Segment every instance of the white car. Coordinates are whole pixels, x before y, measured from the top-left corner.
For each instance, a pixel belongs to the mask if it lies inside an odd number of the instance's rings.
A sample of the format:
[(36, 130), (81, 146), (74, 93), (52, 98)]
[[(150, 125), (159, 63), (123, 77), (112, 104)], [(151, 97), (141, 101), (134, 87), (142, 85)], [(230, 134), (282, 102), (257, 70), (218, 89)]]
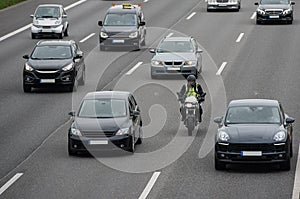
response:
[(67, 20), (67, 15), (62, 5), (52, 4), (45, 4), (43, 5), (39, 5), (36, 9), (34, 15), (30, 15), (33, 19), (33, 21), (31, 29), (31, 33), (32, 39), (34, 39), (38, 36), (45, 36), (47, 35), (52, 36), (56, 36), (60, 39), (61, 39), (65, 36), (69, 35), (68, 30), (69, 32), (69, 24)]
[(241, 0), (208, 0), (207, 3), (207, 11), (209, 12), (215, 10), (230, 10), (239, 11), (241, 7)]

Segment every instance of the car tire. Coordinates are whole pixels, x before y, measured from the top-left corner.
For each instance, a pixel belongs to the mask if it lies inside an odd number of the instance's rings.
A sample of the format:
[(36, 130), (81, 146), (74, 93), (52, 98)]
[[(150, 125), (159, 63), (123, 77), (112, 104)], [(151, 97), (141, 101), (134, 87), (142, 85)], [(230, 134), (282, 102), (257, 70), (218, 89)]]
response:
[(74, 83), (68, 87), (68, 91), (71, 92), (76, 92), (78, 88), (78, 81), (75, 79)]
[(58, 33), (58, 39), (63, 39), (64, 33), (62, 32), (63, 33)]
[(215, 154), (215, 163), (214, 161), (215, 166), (215, 170), (225, 170), (226, 168), (226, 164), (222, 162), (220, 162), (217, 158)]
[(142, 126), (142, 122), (140, 123), (140, 127), (139, 138), (137, 140), (136, 144), (138, 145), (142, 144), (143, 140), (143, 133)]
[(262, 22), (258, 20), (256, 20), (256, 24), (258, 25), (262, 24)]
[(70, 142), (69, 138), (68, 140), (68, 152), (69, 156), (76, 156), (77, 154), (77, 152), (75, 150), (71, 149)]
[(23, 84), (23, 91), (26, 93), (31, 93), (32, 87), (28, 85)]
[(82, 75), (78, 83), (81, 85), (84, 85), (85, 83), (85, 69), (84, 67), (82, 74)]
[(211, 12), (211, 10), (207, 8), (207, 12)]
[(31, 37), (32, 39), (36, 39), (37, 37), (35, 33), (31, 33)]
[(290, 171), (291, 165), (291, 160), (289, 156), (288, 159), (288, 160), (282, 163), (280, 163), (280, 169), (283, 171)]
[(64, 33), (64, 37), (65, 35), (66, 37), (69, 36), (69, 27), (68, 25)]
[(129, 140), (129, 145), (127, 151), (132, 153), (132, 155), (135, 151), (135, 145), (134, 140), (134, 136), (131, 136)]
[(293, 147), (292, 142), (291, 140), (290, 147), (290, 157), (293, 157)]
[(287, 24), (293, 24), (293, 20), (289, 20), (288, 22), (287, 20)]

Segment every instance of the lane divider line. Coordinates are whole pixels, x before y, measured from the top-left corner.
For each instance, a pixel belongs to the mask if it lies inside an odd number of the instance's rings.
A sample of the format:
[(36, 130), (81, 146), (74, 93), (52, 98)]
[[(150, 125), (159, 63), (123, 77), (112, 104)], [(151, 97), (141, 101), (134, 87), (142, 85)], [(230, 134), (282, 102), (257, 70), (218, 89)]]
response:
[(237, 39), (236, 42), (237, 43), (239, 43), (242, 39), (245, 33), (240, 33), (240, 34)]
[(138, 62), (137, 64), (126, 73), (126, 75), (131, 75), (137, 68), (143, 64), (143, 62)]
[(14, 183), (24, 174), (22, 173), (18, 173), (16, 174), (8, 181), (0, 188), (0, 195), (4, 192)]
[(227, 64), (227, 62), (223, 62), (216, 74), (217, 75), (221, 75), (222, 72)]
[(189, 20), (197, 13), (195, 12), (191, 13), (186, 19), (187, 20)]
[(256, 12), (254, 12), (251, 17), (250, 19), (254, 19), (256, 16)]
[[(29, 24), (24, 26), (16, 30), (1, 37), (0, 38), (0, 42), (5, 40), (13, 36), (26, 30), (32, 26), (32, 23)], [(64, 10), (68, 10), (83, 3), (87, 1), (88, 0), (81, 0), (79, 1), (74, 3), (64, 8), (66, 9)]]
[(295, 173), (294, 184), (293, 188), (293, 192), (292, 199), (300, 199), (300, 143), (299, 145), (298, 156), (297, 161)]
[(154, 185), (158, 178), (161, 173), (162, 172), (154, 172), (152, 176), (144, 190), (140, 196), (139, 199), (146, 199)]
[(95, 35), (95, 33), (91, 33), (91, 34), (79, 41), (79, 43), (82, 43), (86, 41)]
[(170, 33), (166, 36), (167, 38), (172, 36), (174, 33)]
[(142, 1), (145, 2), (145, 3), (149, 1), (147, 0)]

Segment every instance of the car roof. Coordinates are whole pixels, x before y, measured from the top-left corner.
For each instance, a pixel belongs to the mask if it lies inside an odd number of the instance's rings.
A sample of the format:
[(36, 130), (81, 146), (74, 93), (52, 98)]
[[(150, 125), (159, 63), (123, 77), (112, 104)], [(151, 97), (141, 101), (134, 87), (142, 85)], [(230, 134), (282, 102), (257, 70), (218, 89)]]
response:
[(138, 13), (141, 9), (140, 7), (136, 5), (132, 5), (132, 6), (131, 10), (129, 7), (129, 9), (123, 8), (123, 5), (114, 5), (116, 6), (112, 6), (108, 9), (108, 13)]
[(75, 43), (75, 41), (71, 40), (50, 40), (44, 41), (42, 40), (37, 43), (38, 46), (45, 45), (64, 45), (68, 46)]
[(229, 103), (229, 107), (244, 106), (279, 106), (279, 102), (277, 100), (261, 99), (242, 99), (240, 100), (234, 100)]
[(122, 91), (100, 91), (96, 92), (91, 92), (85, 95), (84, 99), (101, 99), (105, 98), (114, 99), (126, 99), (124, 100), (128, 99), (128, 98), (130, 94), (130, 92)]
[(192, 37), (166, 37), (165, 36), (164, 41), (190, 41)]
[(37, 7), (62, 7), (62, 5), (58, 4), (42, 4)]

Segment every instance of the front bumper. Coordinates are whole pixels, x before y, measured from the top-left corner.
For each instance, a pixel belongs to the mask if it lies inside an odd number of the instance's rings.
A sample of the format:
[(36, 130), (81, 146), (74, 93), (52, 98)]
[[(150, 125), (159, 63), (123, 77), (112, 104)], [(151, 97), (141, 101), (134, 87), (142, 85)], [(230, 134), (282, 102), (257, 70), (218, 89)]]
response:
[(58, 86), (69, 86), (74, 84), (75, 77), (75, 73), (72, 69), (72, 71), (62, 72), (53, 73), (51, 74), (39, 73), (35, 71), (30, 72), (28, 71), (24, 71), (23, 74), (23, 79), (24, 85), (26, 85), (37, 88), (49, 87)]
[(151, 75), (154, 76), (166, 76), (183, 75), (189, 75), (194, 74), (192, 75), (197, 75), (197, 67), (195, 66), (186, 67), (185, 65), (183, 68), (183, 66), (176, 68), (178, 67), (169, 67), (163, 66), (161, 67), (151, 66)]
[[(107, 138), (92, 138), (69, 135), (70, 149), (77, 152), (96, 151), (114, 150), (127, 149), (132, 146), (131, 145), (130, 140), (131, 136), (129, 135), (125, 135), (115, 136)], [(107, 141), (107, 144), (90, 144), (90, 140), (97, 141)]]
[(63, 32), (63, 25), (55, 26), (36, 26), (32, 25), (31, 28), (31, 33), (35, 34), (44, 35), (59, 34)]
[(262, 150), (261, 155), (259, 156), (247, 156), (243, 155), (242, 151), (235, 150), (235, 151), (230, 150), (230, 146), (222, 145), (218, 143), (216, 143), (215, 148), (215, 154), (217, 159), (221, 162), (233, 164), (236, 163), (248, 163), (246, 164), (256, 163), (254, 164), (260, 163), (264, 164), (269, 163), (278, 163), (287, 161), (289, 157), (288, 150), (289, 152), (288, 146), (287, 144), (276, 146), (272, 144), (265, 144), (265, 145), (264, 149), (260, 148), (252, 148), (251, 151), (255, 151), (256, 152)]
[(111, 47), (138, 47), (140, 43), (140, 39), (138, 38), (132, 38), (124, 37), (112, 38), (110, 37), (105, 39), (99, 36), (100, 46)]
[(280, 21), (284, 22), (287, 21), (291, 21), (293, 20), (293, 16), (292, 14), (282, 15), (284, 14), (274, 15), (269, 15), (267, 14), (263, 15), (258, 12), (257, 13), (257, 21), (262, 22), (273, 22)]
[(210, 10), (226, 10), (224, 9), (233, 10), (239, 9), (239, 3), (208, 3), (207, 5), (207, 9)]

